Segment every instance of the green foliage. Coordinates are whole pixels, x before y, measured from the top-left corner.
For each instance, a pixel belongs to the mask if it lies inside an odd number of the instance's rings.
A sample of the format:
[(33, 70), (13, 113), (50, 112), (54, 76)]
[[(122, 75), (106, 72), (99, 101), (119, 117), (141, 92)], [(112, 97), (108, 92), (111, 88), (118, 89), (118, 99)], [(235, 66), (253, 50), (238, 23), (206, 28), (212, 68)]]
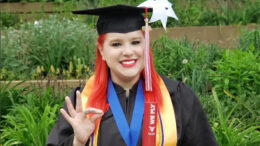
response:
[[(12, 79), (16, 77), (17, 78), (22, 78), (19, 76), (23, 74), (28, 67), (29, 66), (25, 65), (25, 60), (22, 59), (24, 55), (23, 43), (24, 43), (22, 39), (24, 37), (21, 31), (11, 27), (6, 30), (4, 27), (1, 31), (1, 72), (3, 72), (3, 75), (1, 75), (1, 79), (6, 79), (4, 78)], [(12, 75), (10, 74), (14, 74), (14, 76)]]
[(37, 66), (43, 66), (44, 75), (52, 74), (51, 70), (52, 66), (56, 69), (60, 68), (60, 75), (63, 70), (68, 70), (69, 62), (73, 61), (73, 58), (77, 58), (79, 65), (84, 64), (88, 67), (93, 68), (93, 63), (95, 51), (95, 45), (94, 41), (96, 37), (95, 33), (87, 27), (84, 23), (79, 20), (60, 19), (52, 15), (49, 19), (37, 21), (33, 23), (26, 23), (20, 26), (19, 29), (7, 28), (3, 29), (3, 36), (1, 37), (2, 47), (1, 60), (3, 65), (1, 67), (8, 71), (14, 72), (16, 78), (26, 78), (20, 75), (24, 74), (28, 74), (26, 76), (35, 74)]
[(236, 2), (232, 1), (234, 2), (227, 3), (223, 5), (222, 6), (220, 1), (220, 9), (214, 10), (215, 9), (208, 10), (208, 12), (203, 13), (201, 17), (200, 16), (200, 21), (206, 25), (210, 25), (214, 24), (219, 25), (241, 24), (246, 25), (244, 24), (255, 23), (259, 23), (260, 19), (259, 14), (260, 14), (259, 7), (260, 9), (260, 5), (259, 1), (254, 2), (252, 1), (244, 1)]
[(259, 95), (260, 79), (260, 58), (258, 54), (254, 54), (254, 53), (250, 51), (246, 52), (241, 50), (225, 50), (221, 59), (214, 62), (215, 70), (209, 70), (210, 76), (211, 74), (210, 78), (217, 91), (223, 91), (224, 89), (230, 91), (233, 95), (237, 96), (238, 95), (246, 95), (246, 96), (253, 92), (255, 92)]
[[(260, 23), (260, 0), (235, 0), (206, 0), (168, 0), (173, 3), (173, 7), (179, 19), (178, 21), (172, 19), (168, 19), (168, 26), (191, 26), (214, 25), (221, 25), (242, 24), (244, 25), (252, 23)], [(43, 2), (53, 2), (57, 4), (55, 9), (61, 12), (65, 12), (66, 14), (62, 16), (70, 17), (77, 17), (79, 16), (74, 16), (69, 12), (77, 7), (78, 9), (89, 8), (95, 8), (99, 7), (112, 5), (117, 4), (127, 4), (136, 6), (145, 0), (101, 0), (97, 1), (93, 0), (7, 0), (5, 1), (14, 2), (20, 1), (25, 2), (34, 2), (38, 1)], [(91, 17), (87, 17), (88, 24), (90, 24), (94, 28), (94, 24), (97, 18)], [(158, 21), (152, 24), (153, 27), (162, 27), (161, 22)], [(5, 19), (4, 18), (5, 22), (10, 22), (11, 18), (10, 20)], [(11, 21), (13, 24), (16, 21)]]
[(235, 111), (233, 116), (240, 118), (244, 117), (244, 122), (249, 123), (253, 121), (258, 121), (260, 116), (259, 112), (260, 106), (259, 107), (260, 94), (259, 90), (260, 84), (260, 59), (258, 54), (250, 51), (246, 51), (235, 49), (237, 50), (225, 50), (221, 59), (217, 60), (213, 63), (215, 68), (208, 70), (210, 75), (210, 80), (213, 85), (220, 95), (220, 99), (222, 103), (226, 107), (225, 111), (228, 111), (230, 109), (227, 107), (231, 107), (235, 106), (234, 100), (241, 105), (237, 107), (236, 112)]
[(245, 107), (243, 108), (245, 108), (252, 114), (254, 115), (252, 116), (255, 116), (255, 112), (244, 102), (242, 101), (237, 97), (229, 93), (228, 91), (224, 90), (224, 93), (230, 97), (234, 99), (243, 106)]
[(1, 11), (1, 18), (0, 25), (2, 26), (11, 27), (9, 26), (14, 26), (20, 23), (20, 19), (18, 15), (17, 14), (7, 13), (2, 13)]
[[(239, 24), (260, 23), (260, 1), (254, 1), (250, 0), (246, 1), (231, 1), (217, 0), (219, 1), (213, 0), (195, 0), (197, 1), (191, 0), (185, 0), (187, 1), (179, 0), (172, 0), (173, 6), (176, 13), (179, 18), (178, 22), (172, 19), (168, 19), (168, 26), (188, 26), (217, 25), (224, 25)], [(155, 27), (161, 24), (160, 23), (156, 23)]]
[(253, 51), (251, 52), (260, 54), (260, 31), (259, 29), (255, 29), (251, 31), (245, 30), (243, 32), (239, 39), (239, 45), (238, 47), (243, 50), (246, 51)]
[[(51, 129), (53, 125), (56, 121), (56, 113), (58, 110), (58, 105), (53, 106), (55, 107), (51, 107), (48, 105), (46, 106), (43, 111), (32, 111), (29, 107), (22, 105), (14, 105), (14, 107), (13, 107), (8, 115), (4, 116), (4, 118), (7, 122), (5, 127), (2, 131), (2, 137), (5, 141), (2, 146), (17, 145), (24, 145), (33, 146), (37, 145), (40, 146), (46, 145), (45, 142)], [(15, 115), (17, 116), (12, 116)]]
[[(2, 125), (1, 134), (1, 145), (5, 146), (14, 145), (26, 145), (30, 146), (41, 145), (45, 145), (46, 140), (50, 131), (57, 119), (58, 115), (59, 109), (64, 100), (64, 96), (59, 93), (55, 91), (51, 88), (39, 89), (34, 88), (29, 92), (18, 92), (14, 90), (10, 90), (9, 88), (1, 88), (1, 99), (5, 99), (9, 98), (12, 102), (8, 104), (8, 109), (1, 116), (1, 127)], [(10, 95), (2, 94), (2, 92), (4, 93), (8, 92)]]
[(174, 79), (185, 81), (197, 94), (201, 93), (202, 94), (207, 92), (209, 86), (210, 86), (208, 74), (206, 70), (212, 67), (212, 62), (220, 56), (220, 50), (217, 46), (213, 45), (208, 45), (206, 46), (196, 42), (190, 43), (185, 39), (182, 41), (175, 41), (164, 36), (154, 42), (152, 47), (154, 54), (154, 63), (157, 70), (160, 74), (166, 75), (171, 78), (176, 78)]
[(40, 80), (45, 79), (47, 78), (51, 80), (60, 79), (86, 79), (90, 77), (93, 73), (91, 69), (81, 60), (83, 59), (78, 58), (75, 56), (74, 56), (72, 61), (70, 61), (67, 69), (54, 68), (54, 67), (55, 66), (51, 65), (49, 74), (45, 75), (45, 71), (43, 66), (37, 66), (37, 68), (33, 71), (32, 75), (32, 79)]
[(60, 2), (74, 1), (78, 1), (76, 0), (2, 0), (2, 2), (25, 2), (23, 3), (28, 2), (57, 2), (62, 3)]
[(3, 80), (9, 79), (10, 80), (14, 79), (15, 77), (14, 73), (11, 71), (9, 71), (4, 68), (2, 68), (1, 71), (0, 79)]
[(52, 65), (56, 68), (64, 68), (68, 65), (70, 60), (72, 60), (74, 56), (78, 56), (80, 58), (84, 58), (84, 60), (87, 65), (91, 62), (91, 58), (93, 55), (94, 45), (87, 42), (93, 42), (94, 37), (93, 32), (86, 27), (86, 26), (81, 23), (76, 21), (64, 20), (58, 21), (55, 17), (51, 17), (48, 21), (40, 21), (36, 24), (28, 24), (27, 28), (32, 32), (26, 39), (25, 41), (30, 41), (26, 44), (28, 44), (26, 53), (29, 58), (26, 59), (31, 63), (31, 66), (38, 65), (42, 65), (48, 74)]
[(22, 81), (20, 82), (15, 85), (16, 86), (11, 87), (12, 80), (9, 81), (5, 81), (8, 83), (4, 84), (1, 84), (1, 94), (0, 99), (1, 105), (0, 109), (1, 113), (1, 117), (0, 117), (2, 120), (2, 116), (7, 114), (9, 109), (20, 97), (21, 99), (21, 94), (25, 93), (27, 89), (27, 87), (19, 88), (16, 87), (20, 85), (24, 82)]
[[(179, 19), (178, 21), (172, 19), (168, 19), (168, 26), (188, 26), (217, 25), (222, 25), (239, 24), (260, 23), (260, 1), (254, 1), (250, 0), (248, 1), (244, 1), (240, 0), (240, 1), (208, 0), (207, 1), (203, 0), (168, 0), (173, 3), (173, 8), (177, 15)], [(110, 5), (123, 3), (124, 4), (137, 5), (145, 1), (142, 0), (100, 0), (98, 5), (99, 7), (104, 6), (108, 6)], [(154, 27), (162, 27), (161, 22), (157, 22), (150, 24)]]
[(254, 122), (248, 125), (244, 123), (237, 118), (233, 118), (231, 117), (232, 113), (236, 110), (236, 108), (239, 103), (238, 103), (230, 109), (230, 110), (226, 115), (216, 93), (213, 87), (213, 90), (212, 90), (218, 115), (218, 123), (215, 122), (213, 125), (213, 129), (218, 142), (220, 146), (224, 146), (229, 145), (227, 146), (244, 145), (248, 145), (252, 146), (260, 144), (260, 133), (258, 130), (260, 127), (260, 122)]
[(199, 94), (198, 96), (201, 103), (205, 112), (206, 112), (207, 118), (208, 118), (210, 123), (212, 124), (217, 118), (217, 112), (215, 108), (215, 104), (216, 104), (213, 97), (211, 93), (205, 95), (201, 95)]

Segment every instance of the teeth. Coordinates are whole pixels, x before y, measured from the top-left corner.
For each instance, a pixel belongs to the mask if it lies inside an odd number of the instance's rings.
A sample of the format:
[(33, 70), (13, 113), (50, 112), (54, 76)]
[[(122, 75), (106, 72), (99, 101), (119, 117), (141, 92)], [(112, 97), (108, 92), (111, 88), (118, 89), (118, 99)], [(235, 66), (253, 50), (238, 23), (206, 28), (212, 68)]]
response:
[(132, 61), (123, 61), (122, 64), (131, 64), (135, 62), (134, 60)]

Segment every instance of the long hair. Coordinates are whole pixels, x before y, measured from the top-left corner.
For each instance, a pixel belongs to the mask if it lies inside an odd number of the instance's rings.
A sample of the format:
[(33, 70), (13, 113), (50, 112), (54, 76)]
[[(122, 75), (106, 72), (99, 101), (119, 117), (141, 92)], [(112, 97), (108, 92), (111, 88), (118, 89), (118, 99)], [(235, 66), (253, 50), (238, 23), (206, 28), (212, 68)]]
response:
[[(87, 107), (93, 107), (101, 109), (105, 112), (108, 110), (107, 98), (107, 94), (108, 74), (108, 68), (105, 61), (103, 60), (99, 50), (100, 47), (103, 47), (104, 42), (106, 35), (107, 34), (101, 34), (97, 40), (98, 44), (97, 43), (96, 56), (96, 60), (95, 73), (94, 84), (91, 95), (90, 96), (87, 103)], [(158, 79), (159, 75), (157, 74), (155, 69), (154, 67), (151, 49), (149, 53), (150, 55), (151, 70), (152, 82), (152, 86), (153, 90), (151, 91), (144, 91), (145, 101), (156, 102), (157, 102), (159, 106), (162, 106), (162, 96), (160, 88)], [(143, 68), (142, 75), (145, 81), (144, 74), (144, 70)]]

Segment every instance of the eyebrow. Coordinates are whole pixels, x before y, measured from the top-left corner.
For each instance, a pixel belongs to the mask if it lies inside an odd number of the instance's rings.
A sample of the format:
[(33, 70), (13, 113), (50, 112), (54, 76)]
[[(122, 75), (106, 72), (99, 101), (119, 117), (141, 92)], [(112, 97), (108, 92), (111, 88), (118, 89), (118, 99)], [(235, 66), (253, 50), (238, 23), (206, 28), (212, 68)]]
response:
[(136, 37), (132, 38), (132, 40), (139, 39), (141, 39), (141, 37)]
[(120, 39), (110, 39), (112, 40), (108, 40), (111, 42), (123, 41)]
[[(115, 42), (124, 41), (122, 39), (114, 38), (116, 39), (111, 38), (113, 39), (109, 40), (109, 42)], [(130, 40), (134, 40), (141, 39), (141, 37), (133, 37), (135, 38), (130, 38)]]

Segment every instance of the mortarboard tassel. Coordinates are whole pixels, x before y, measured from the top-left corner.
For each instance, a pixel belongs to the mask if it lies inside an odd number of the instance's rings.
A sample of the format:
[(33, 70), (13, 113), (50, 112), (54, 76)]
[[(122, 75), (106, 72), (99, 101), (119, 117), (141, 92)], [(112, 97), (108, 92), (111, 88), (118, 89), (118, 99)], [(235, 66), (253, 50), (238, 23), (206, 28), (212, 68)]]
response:
[(150, 60), (150, 56), (149, 52), (150, 48), (149, 28), (148, 21), (147, 12), (148, 14), (147, 10), (148, 11), (146, 7), (145, 10), (145, 44), (144, 55), (144, 59), (145, 75), (145, 90), (148, 91), (152, 91), (152, 84), (151, 73)]

